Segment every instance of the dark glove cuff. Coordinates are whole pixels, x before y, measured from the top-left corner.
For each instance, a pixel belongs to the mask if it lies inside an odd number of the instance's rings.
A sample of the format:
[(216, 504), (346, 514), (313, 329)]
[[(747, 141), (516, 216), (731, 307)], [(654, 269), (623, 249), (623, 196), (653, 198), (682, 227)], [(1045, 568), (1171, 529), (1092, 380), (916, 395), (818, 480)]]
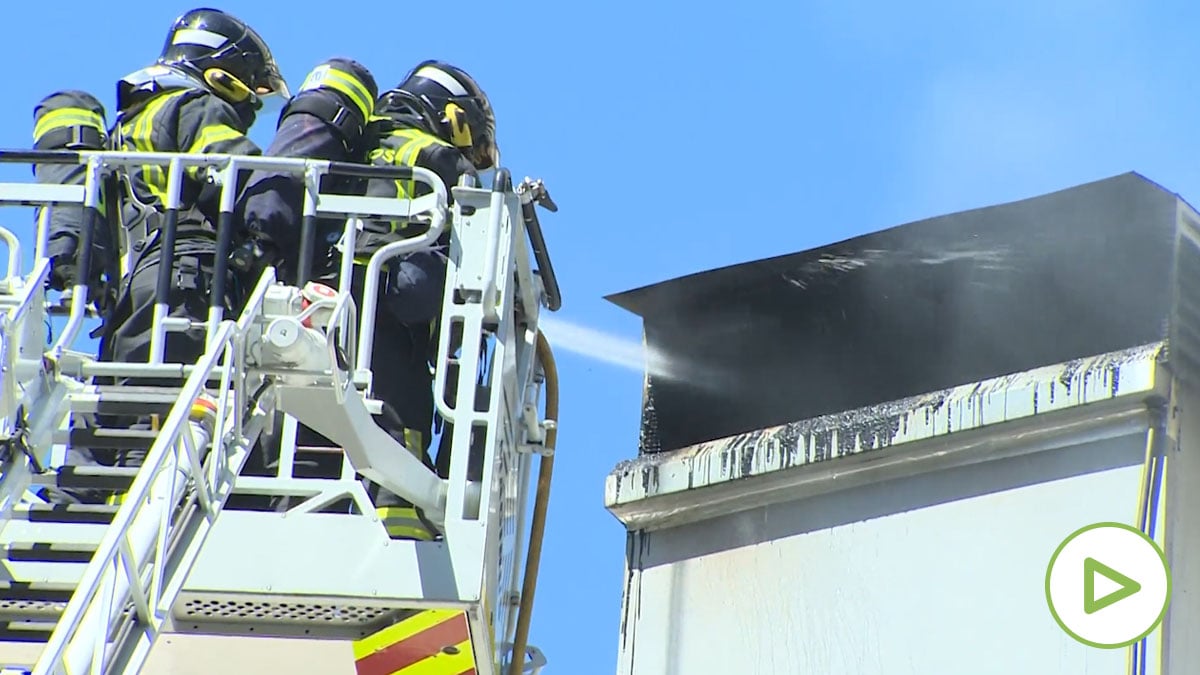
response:
[(71, 261), (65, 261), (61, 263), (53, 262), (49, 277), (49, 285), (51, 289), (58, 291), (63, 291), (71, 287), (76, 283), (77, 271), (75, 264)]
[(78, 242), (76, 236), (64, 234), (50, 238), (47, 243), (46, 252), (46, 256), (52, 259), (71, 259), (75, 257), (78, 247)]

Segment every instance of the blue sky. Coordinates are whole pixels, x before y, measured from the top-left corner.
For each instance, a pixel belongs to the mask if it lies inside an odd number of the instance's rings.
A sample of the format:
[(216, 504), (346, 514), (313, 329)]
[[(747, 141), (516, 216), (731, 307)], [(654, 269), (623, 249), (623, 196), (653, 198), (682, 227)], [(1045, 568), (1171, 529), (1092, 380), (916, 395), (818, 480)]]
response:
[[(607, 354), (623, 354), (640, 341), (640, 321), (602, 300), (603, 295), (701, 270), (804, 249), (924, 217), (1026, 197), (1133, 170), (1194, 201), (1200, 200), (1200, 98), (1196, 91), (1200, 53), (1194, 30), (1200, 9), (1188, 2), (1020, 1), (869, 3), (852, 0), (728, 3), (422, 3), (275, 3), (247, 0), (218, 5), (248, 20), (268, 41), (293, 89), (322, 58), (346, 54), (366, 64), (386, 88), (428, 56), (452, 61), (474, 74), (494, 100), (503, 159), (516, 176), (543, 177), (561, 210), (542, 218), (565, 298), (556, 322), (562, 393), (558, 464), (532, 636), (558, 673), (605, 674), (615, 670), (624, 554), (624, 530), (603, 508), (603, 478), (617, 462), (636, 453), (642, 374), (633, 369), (569, 351), (572, 326), (630, 341), (606, 345)], [(34, 103), (51, 90), (70, 87), (91, 90), (112, 109), (114, 80), (154, 60), (167, 26), (187, 5), (131, 0), (112, 6), (57, 1), (53, 20), (39, 3), (10, 2), (0, 32), (8, 62), (0, 118), (0, 147), (28, 147)], [(265, 147), (273, 130), (274, 116), (261, 119), (251, 135)], [(29, 176), (27, 167), (0, 167), (0, 179)]]

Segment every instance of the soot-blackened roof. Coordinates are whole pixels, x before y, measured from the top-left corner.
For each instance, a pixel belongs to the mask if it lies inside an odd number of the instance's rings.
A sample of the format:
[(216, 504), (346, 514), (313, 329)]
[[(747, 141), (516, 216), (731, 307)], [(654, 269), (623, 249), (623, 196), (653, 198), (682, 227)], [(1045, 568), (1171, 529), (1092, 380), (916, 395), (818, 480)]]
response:
[(643, 317), (650, 362), (643, 427), (642, 452), (669, 450), (736, 434), (1166, 339), (1172, 310), (1179, 212), (1194, 213), (1178, 197), (1137, 174), (1129, 173), (1034, 198), (919, 221), (807, 251), (703, 272), (610, 296), (611, 301)]

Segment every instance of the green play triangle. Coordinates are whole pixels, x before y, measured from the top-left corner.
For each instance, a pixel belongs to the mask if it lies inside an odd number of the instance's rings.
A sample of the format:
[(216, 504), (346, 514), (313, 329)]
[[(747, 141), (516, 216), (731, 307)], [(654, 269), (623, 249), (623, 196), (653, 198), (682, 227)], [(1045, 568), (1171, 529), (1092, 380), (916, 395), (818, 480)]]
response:
[[(1088, 557), (1084, 561), (1084, 610), (1086, 614), (1091, 614), (1122, 600), (1140, 591), (1141, 584), (1092, 558)], [(1095, 580), (1098, 573), (1121, 587), (1101, 598), (1095, 598)]]

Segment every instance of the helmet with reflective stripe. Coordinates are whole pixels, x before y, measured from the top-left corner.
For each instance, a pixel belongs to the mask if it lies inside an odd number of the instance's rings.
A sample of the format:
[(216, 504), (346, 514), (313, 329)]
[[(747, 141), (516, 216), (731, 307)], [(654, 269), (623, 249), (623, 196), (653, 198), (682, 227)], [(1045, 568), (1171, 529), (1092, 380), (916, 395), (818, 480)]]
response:
[(175, 20), (168, 33), (158, 63), (175, 66), (192, 72), (203, 79), (217, 94), (233, 103), (250, 102), (257, 110), (261, 105), (261, 98), (274, 95), (290, 99), (290, 91), (266, 43), (259, 34), (242, 21), (223, 11), (207, 8), (190, 10)]
[(478, 170), (485, 170), (499, 165), (499, 153), (495, 138), (495, 120), (490, 101), (476, 81), (463, 70), (447, 63), (434, 60), (427, 60), (417, 65), (396, 88), (384, 94), (385, 105), (406, 104), (422, 117), (432, 132), (460, 149)]

